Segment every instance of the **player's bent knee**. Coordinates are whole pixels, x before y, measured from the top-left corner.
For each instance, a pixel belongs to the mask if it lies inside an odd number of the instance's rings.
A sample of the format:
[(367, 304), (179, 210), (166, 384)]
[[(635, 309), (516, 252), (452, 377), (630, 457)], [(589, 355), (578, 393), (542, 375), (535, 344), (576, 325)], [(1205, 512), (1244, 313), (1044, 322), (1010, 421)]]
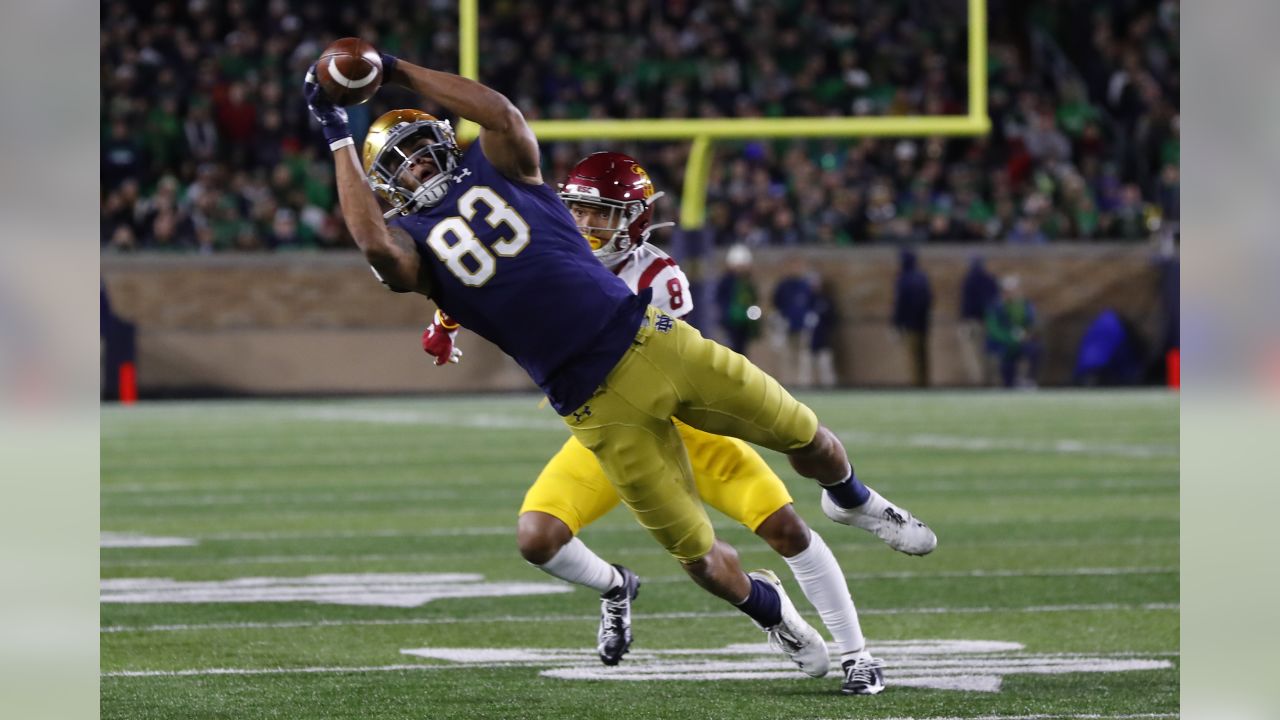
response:
[(573, 536), (572, 532), (564, 522), (549, 514), (537, 511), (528, 511), (519, 516), (517, 527), (517, 541), (520, 554), (526, 561), (536, 565), (542, 565), (550, 561)]
[(788, 460), (795, 471), (802, 476), (817, 480), (821, 484), (831, 484), (838, 483), (846, 477), (850, 466), (843, 446), (833, 432), (823, 426), (819, 426), (812, 441), (806, 445), (788, 453)]
[(693, 559), (677, 558), (688, 575), (696, 579), (702, 579), (709, 578), (715, 575), (715, 568), (723, 562), (723, 558), (716, 557), (718, 545), (713, 547), (700, 557)]
[(804, 521), (794, 509), (792, 505), (788, 504), (772, 514), (758, 526), (755, 532), (783, 557), (793, 557), (807, 549), (810, 543), (810, 529)]
[(786, 453), (793, 459), (801, 459), (821, 457), (830, 452), (833, 444), (838, 442), (833, 433), (824, 426), (819, 425), (812, 440), (809, 443)]

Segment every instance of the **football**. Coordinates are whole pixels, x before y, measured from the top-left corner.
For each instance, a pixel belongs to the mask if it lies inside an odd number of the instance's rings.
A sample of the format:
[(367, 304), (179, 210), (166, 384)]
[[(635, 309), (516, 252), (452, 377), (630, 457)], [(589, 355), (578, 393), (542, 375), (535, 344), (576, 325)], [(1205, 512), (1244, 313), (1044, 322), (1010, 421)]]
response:
[(380, 55), (372, 45), (357, 37), (348, 37), (336, 41), (326, 48), (316, 63), (316, 71), (322, 90), (337, 105), (347, 107), (360, 104), (369, 100), (381, 86), (383, 71)]

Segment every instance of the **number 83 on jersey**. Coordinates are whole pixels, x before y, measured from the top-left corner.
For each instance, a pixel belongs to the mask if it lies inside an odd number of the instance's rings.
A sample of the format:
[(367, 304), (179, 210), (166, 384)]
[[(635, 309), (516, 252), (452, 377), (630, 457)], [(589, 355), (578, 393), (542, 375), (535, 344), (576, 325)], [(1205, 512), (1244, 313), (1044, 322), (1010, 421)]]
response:
[[(448, 217), (434, 226), (425, 241), (427, 245), (451, 273), (468, 287), (479, 287), (489, 281), (496, 271), (496, 260), (494, 256), (515, 257), (530, 243), (530, 229), (525, 220), (491, 188), (486, 186), (474, 186), (461, 196), (458, 202), (459, 215)], [(483, 218), (493, 228), (506, 227), (511, 235), (486, 247), (467, 222), (474, 218), (481, 204), (487, 208)]]

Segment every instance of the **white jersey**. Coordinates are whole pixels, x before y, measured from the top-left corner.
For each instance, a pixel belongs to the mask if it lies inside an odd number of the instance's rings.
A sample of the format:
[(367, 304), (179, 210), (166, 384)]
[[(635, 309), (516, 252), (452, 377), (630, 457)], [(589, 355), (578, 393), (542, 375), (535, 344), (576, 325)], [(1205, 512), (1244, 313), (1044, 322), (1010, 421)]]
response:
[(636, 294), (646, 288), (653, 288), (651, 304), (674, 317), (682, 317), (692, 310), (693, 302), (687, 278), (674, 259), (658, 248), (646, 243), (629, 256), (615, 272)]

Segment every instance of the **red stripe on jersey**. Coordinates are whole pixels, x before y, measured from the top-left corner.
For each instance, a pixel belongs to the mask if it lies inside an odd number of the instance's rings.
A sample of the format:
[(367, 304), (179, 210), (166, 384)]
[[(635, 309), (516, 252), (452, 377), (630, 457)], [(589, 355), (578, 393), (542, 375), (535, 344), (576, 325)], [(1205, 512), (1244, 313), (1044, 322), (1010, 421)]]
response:
[(639, 291), (649, 287), (655, 277), (664, 269), (671, 266), (675, 266), (678, 264), (672, 258), (657, 258), (645, 269), (638, 280), (637, 291)]

